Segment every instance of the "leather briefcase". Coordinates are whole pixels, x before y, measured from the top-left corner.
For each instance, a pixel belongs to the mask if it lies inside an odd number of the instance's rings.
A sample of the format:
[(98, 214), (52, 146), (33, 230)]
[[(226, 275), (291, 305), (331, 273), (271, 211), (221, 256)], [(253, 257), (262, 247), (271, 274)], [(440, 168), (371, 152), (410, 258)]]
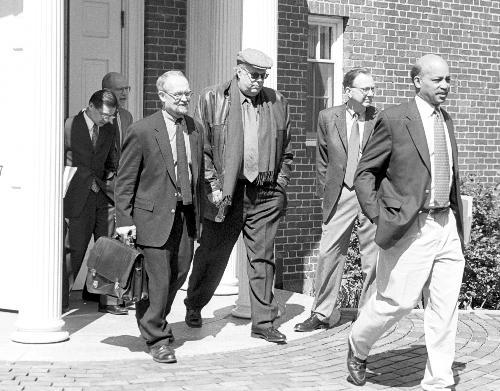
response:
[(144, 259), (143, 254), (132, 245), (123, 243), (117, 239), (106, 237), (100, 237), (95, 243), (89, 254), (87, 262), (88, 271), (86, 281), (87, 290), (92, 293), (107, 295), (128, 301), (136, 302), (148, 298), (147, 283), (147, 277), (143, 265)]

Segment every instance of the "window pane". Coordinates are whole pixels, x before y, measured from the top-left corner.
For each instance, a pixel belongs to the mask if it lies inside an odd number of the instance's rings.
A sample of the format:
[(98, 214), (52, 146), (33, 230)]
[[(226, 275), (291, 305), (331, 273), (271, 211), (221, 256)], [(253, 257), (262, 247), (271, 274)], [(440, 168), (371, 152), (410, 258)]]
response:
[(323, 59), (330, 60), (331, 58), (331, 49), (333, 37), (333, 31), (332, 27), (326, 26), (319, 26), (320, 30), (320, 58)]
[(316, 132), (317, 118), (320, 111), (328, 107), (332, 101), (333, 85), (333, 71), (334, 64), (328, 64), (310, 62), (308, 65), (308, 74), (309, 78), (308, 87), (308, 95), (306, 103), (306, 108), (308, 132), (308, 139), (314, 133)]
[(316, 49), (318, 42), (318, 26), (316, 25), (309, 25), (309, 32), (308, 53), (308, 58), (313, 59), (317, 58), (316, 57)]

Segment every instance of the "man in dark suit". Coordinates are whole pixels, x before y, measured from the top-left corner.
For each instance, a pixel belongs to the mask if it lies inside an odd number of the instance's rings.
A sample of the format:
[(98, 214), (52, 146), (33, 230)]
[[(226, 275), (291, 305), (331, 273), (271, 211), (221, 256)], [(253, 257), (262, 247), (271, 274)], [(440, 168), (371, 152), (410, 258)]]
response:
[[(121, 148), (126, 131), (133, 121), (132, 114), (125, 108), (127, 104), (130, 87), (127, 80), (122, 74), (115, 72), (109, 72), (102, 78), (102, 88), (110, 90), (114, 93), (118, 100), (118, 106), (113, 124), (115, 128), (115, 148), (117, 159), (119, 159), (121, 152)], [(109, 313), (116, 315), (125, 315), (129, 312), (121, 300), (101, 294), (98, 308), (99, 312)], [(108, 236), (113, 236), (115, 232), (115, 207), (114, 192), (116, 176), (114, 176), (107, 181), (107, 195), (110, 200), (108, 214)]]
[(68, 118), (65, 123), (64, 136), (64, 156), (65, 166), (76, 169), (67, 189), (64, 199), (64, 214), (67, 224), (67, 232), (65, 236), (65, 259), (63, 271), (63, 308), (67, 308), (69, 304), (69, 294), (80, 268), (92, 234), (95, 239), (108, 234), (108, 215), (109, 199), (106, 195), (107, 188), (106, 180), (115, 174), (117, 163), (115, 152), (115, 130), (111, 123), (114, 119), (117, 105), (116, 97), (111, 91), (101, 90), (94, 93), (90, 99), (88, 107), (73, 117)]
[(361, 206), (367, 217), (377, 225), (375, 241), (380, 248), (376, 277), (377, 293), (370, 298), (353, 325), (349, 338), (347, 365), (351, 380), (359, 386), (365, 383), (366, 359), (370, 350), (379, 337), (416, 306), (422, 294), (425, 300), (424, 327), (428, 358), (421, 386), (424, 390), (449, 389), (454, 383), (452, 368), (455, 351), (455, 340), (458, 316), (457, 304), (464, 266), (463, 245), (462, 208), (460, 198), (457, 148), (451, 117), (441, 106), (450, 91), (450, 76), (448, 64), (439, 56), (430, 54), (419, 59), (411, 71), (411, 77), (417, 94), (414, 100), (385, 110), (380, 114), (371, 138), (359, 163), (355, 181), (355, 188)]
[(279, 92), (263, 86), (268, 70), (272, 65), (272, 60), (264, 53), (255, 49), (246, 49), (238, 53), (234, 77), (229, 81), (206, 89), (201, 95), (196, 113), (203, 126), (205, 137), (205, 179), (207, 195), (204, 201), (204, 217), (202, 237), (194, 258), (185, 301), (187, 326), (202, 327), (201, 310), (211, 299), (221, 279), (235, 243), (242, 231), (247, 252), (252, 324), (251, 336), (276, 343), (286, 343), (286, 336), (277, 330), (274, 323), (278, 315), (278, 308), (273, 292), (275, 267), (274, 252), (274, 240), (280, 219), (286, 207), (286, 187), (289, 183), (293, 155), (290, 144), (291, 135), (287, 101)]
[(149, 298), (136, 303), (136, 317), (141, 334), (146, 341), (150, 353), (155, 361), (163, 363), (176, 363), (175, 353), (170, 345), (173, 335), (166, 319), (177, 291), (183, 284), (188, 274), (193, 253), (194, 241), (199, 232), (201, 191), (203, 182), (203, 134), (188, 113), (188, 105), (192, 94), (188, 81), (180, 71), (169, 71), (159, 77), (156, 86), (164, 109), (131, 125), (124, 140), (115, 189), (117, 233), (123, 237), (129, 236), (136, 237), (136, 243), (143, 252), (148, 280)]
[(323, 200), (323, 223), (315, 281), (315, 296), (310, 317), (295, 326), (295, 331), (308, 332), (316, 329), (331, 327), (340, 321), (340, 315), (337, 300), (341, 284), (344, 266), (352, 232), (356, 219), (359, 219), (358, 233), (361, 257), (361, 263), (364, 280), (358, 305), (360, 309), (374, 290), (375, 270), (378, 249), (374, 242), (375, 227), (361, 211), (355, 194), (353, 182), (358, 160), (373, 130), (377, 110), (372, 105), (375, 87), (374, 81), (369, 70), (365, 68), (354, 68), (345, 74), (343, 84), (348, 99), (346, 104), (324, 110), (319, 113), (316, 156), (317, 176), (317, 193)]

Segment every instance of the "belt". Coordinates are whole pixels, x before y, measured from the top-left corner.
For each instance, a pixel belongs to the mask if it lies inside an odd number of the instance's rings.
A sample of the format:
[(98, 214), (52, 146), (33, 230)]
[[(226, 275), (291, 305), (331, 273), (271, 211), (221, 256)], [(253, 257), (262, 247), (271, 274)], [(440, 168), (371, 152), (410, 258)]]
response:
[(450, 208), (451, 207), (448, 206), (444, 207), (421, 208), (421, 212), (431, 214), (435, 214), (448, 212)]

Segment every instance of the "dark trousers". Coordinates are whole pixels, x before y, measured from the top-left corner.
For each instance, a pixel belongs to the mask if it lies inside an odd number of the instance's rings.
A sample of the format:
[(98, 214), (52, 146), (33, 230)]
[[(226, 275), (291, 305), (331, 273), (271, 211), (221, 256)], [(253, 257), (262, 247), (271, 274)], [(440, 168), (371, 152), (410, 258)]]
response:
[(63, 267), (63, 280), (62, 301), (63, 307), (69, 306), (69, 293), (73, 286), (82, 264), (90, 240), (93, 234), (95, 240), (102, 236), (107, 236), (108, 232), (108, 204), (109, 200), (105, 194), (101, 191), (97, 193), (89, 191), (87, 200), (79, 216), (67, 218), (64, 247), (65, 251)]
[(144, 264), (148, 279), (149, 298), (136, 303), (136, 318), (140, 332), (149, 347), (167, 343), (173, 335), (166, 319), (169, 313), (176, 294), (185, 281), (189, 271), (193, 254), (194, 240), (196, 235), (195, 214), (192, 206), (184, 206), (178, 202), (170, 235), (166, 243), (160, 248), (153, 247), (139, 246), (144, 254)]
[(270, 187), (260, 188), (246, 181), (238, 181), (233, 198), (233, 203), (224, 221), (219, 224), (205, 218), (199, 246), (195, 254), (185, 302), (186, 307), (190, 309), (201, 309), (210, 301), (222, 277), (232, 250), (241, 231), (245, 243), (248, 262), (247, 267), (249, 280), (252, 321), (252, 329), (264, 329), (272, 326), (278, 312), (277, 304), (273, 294), (275, 266), (274, 251), (274, 242), (280, 218), (286, 205), (286, 195), (284, 190), (278, 185)]

